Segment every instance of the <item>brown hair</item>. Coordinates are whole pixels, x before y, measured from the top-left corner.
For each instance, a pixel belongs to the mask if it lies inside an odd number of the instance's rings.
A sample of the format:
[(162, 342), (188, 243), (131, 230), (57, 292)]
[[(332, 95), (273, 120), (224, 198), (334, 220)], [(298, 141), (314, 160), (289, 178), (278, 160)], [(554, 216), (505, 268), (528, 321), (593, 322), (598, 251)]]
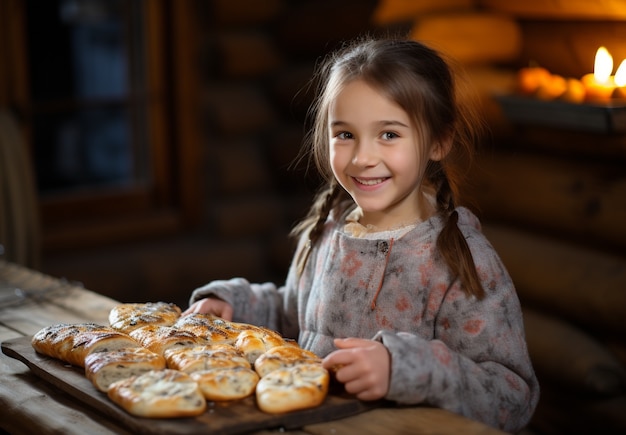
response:
[[(439, 53), (419, 42), (406, 39), (377, 39), (365, 38), (353, 42), (328, 56), (320, 66), (316, 75), (318, 94), (310, 112), (312, 126), (307, 137), (305, 152), (310, 154), (326, 183), (317, 196), (308, 214), (292, 231), (293, 236), (308, 234), (308, 245), (300, 248), (297, 260), (301, 271), (308, 258), (309, 248), (318, 242), (330, 212), (341, 214), (349, 197), (347, 193), (334, 179), (329, 163), (328, 107), (344, 85), (356, 79), (363, 80), (400, 106), (411, 118), (421, 137), (421, 143), (436, 146), (451, 146), (441, 161), (427, 160), (423, 182), (435, 188), (437, 212), (445, 219), (445, 225), (437, 240), (437, 248), (453, 274), (459, 278), (467, 294), (482, 298), (484, 294), (469, 248), (457, 224), (458, 215), (455, 210), (459, 194), (459, 186), (474, 150), (482, 125), (474, 110), (461, 104), (456, 94), (455, 79), (450, 66)], [(428, 150), (422, 150), (425, 156)]]

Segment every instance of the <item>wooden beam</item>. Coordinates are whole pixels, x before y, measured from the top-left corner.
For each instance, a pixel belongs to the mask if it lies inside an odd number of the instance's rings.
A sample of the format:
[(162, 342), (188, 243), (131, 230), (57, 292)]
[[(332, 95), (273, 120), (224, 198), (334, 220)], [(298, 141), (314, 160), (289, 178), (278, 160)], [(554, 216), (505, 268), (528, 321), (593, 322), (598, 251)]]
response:
[(508, 13), (518, 17), (540, 19), (574, 20), (578, 19), (591, 20), (623, 20), (626, 16), (626, 2), (623, 0), (596, 0), (592, 1), (586, 0), (526, 0), (522, 1), (500, 0), (477, 0), (478, 6), (493, 10), (499, 12)]
[(195, 226), (203, 222), (205, 202), (203, 189), (202, 174), (204, 160), (201, 145), (202, 144), (198, 114), (199, 101), (198, 96), (199, 83), (198, 60), (199, 56), (196, 1), (188, 0), (182, 0), (170, 3), (172, 16), (172, 50), (175, 55), (173, 69), (173, 80), (175, 91), (174, 100), (175, 130), (172, 136), (178, 142), (178, 174), (180, 186), (179, 193), (184, 222), (188, 225)]
[[(483, 216), (554, 234), (560, 237), (601, 246), (608, 249), (623, 250), (626, 246), (626, 180), (626, 174), (623, 169), (623, 161), (618, 160), (601, 163), (585, 159), (565, 159), (561, 156), (553, 156), (520, 152), (501, 152), (489, 153), (479, 159), (471, 179), (471, 187), (467, 187), (470, 196), (474, 197)], [(593, 145), (600, 147), (601, 142)]]
[(414, 39), (421, 41), (444, 53), (453, 59), (465, 64), (492, 63), (503, 63), (517, 61), (522, 45), (522, 36), (520, 27), (514, 19), (501, 15), (486, 13), (445, 13), (443, 14), (434, 14), (417, 19), (410, 36)]
[(626, 307), (626, 293), (623, 288), (626, 281), (626, 257), (607, 254), (597, 250), (585, 248), (553, 238), (545, 237), (503, 225), (485, 225), (484, 232), (500, 255), (515, 284), (522, 303), (552, 314), (579, 325), (584, 325), (587, 331), (603, 332), (603, 337), (608, 338), (612, 334), (618, 337), (626, 335), (626, 324), (624, 320)]
[(422, 0), (418, 1), (410, 0), (381, 0), (375, 10), (373, 16), (373, 22), (378, 25), (382, 25), (394, 23), (411, 21), (418, 17), (429, 13), (450, 10), (458, 11), (463, 9), (470, 10), (474, 8), (476, 0)]

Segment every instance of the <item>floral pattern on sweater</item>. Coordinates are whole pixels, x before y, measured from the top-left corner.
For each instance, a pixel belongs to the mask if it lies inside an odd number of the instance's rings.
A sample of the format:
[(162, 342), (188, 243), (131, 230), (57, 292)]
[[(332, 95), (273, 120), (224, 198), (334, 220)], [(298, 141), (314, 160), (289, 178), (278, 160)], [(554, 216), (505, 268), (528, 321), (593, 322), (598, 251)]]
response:
[(508, 431), (517, 431), (528, 423), (538, 401), (539, 387), (527, 352), (521, 309), (512, 280), (494, 249), (482, 233), (478, 219), (467, 209), (460, 207), (458, 225), (466, 238), (486, 294), (482, 300), (466, 296), (457, 278), (453, 277), (436, 249), (436, 239), (443, 225), (442, 218), (435, 216), (421, 223), (397, 240), (383, 240), (353, 237), (343, 231), (344, 220), (329, 219), (320, 242), (313, 248), (304, 271), (299, 278), (292, 264), (285, 285), (278, 287), (271, 283), (253, 284), (241, 278), (212, 282), (194, 291), (190, 302), (209, 296), (219, 297), (234, 305), (234, 320), (262, 325), (279, 331), (288, 337), (297, 338), (301, 346), (323, 356), (334, 350), (333, 337), (371, 338), (382, 342), (391, 354), (391, 383), (386, 399), (402, 404), (427, 404), (440, 407)]

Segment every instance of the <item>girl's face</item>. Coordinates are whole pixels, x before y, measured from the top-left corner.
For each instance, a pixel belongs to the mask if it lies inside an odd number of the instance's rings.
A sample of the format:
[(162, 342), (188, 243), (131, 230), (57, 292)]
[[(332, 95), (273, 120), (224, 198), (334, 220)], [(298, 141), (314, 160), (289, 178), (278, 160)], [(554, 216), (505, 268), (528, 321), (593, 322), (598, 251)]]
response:
[(410, 117), (402, 108), (362, 80), (355, 80), (344, 87), (329, 107), (329, 126), (330, 162), (334, 176), (363, 211), (362, 225), (373, 225), (380, 230), (396, 228), (430, 216), (433, 211), (423, 197), (420, 187), (424, 171), (428, 158), (432, 158), (429, 145), (423, 144)]

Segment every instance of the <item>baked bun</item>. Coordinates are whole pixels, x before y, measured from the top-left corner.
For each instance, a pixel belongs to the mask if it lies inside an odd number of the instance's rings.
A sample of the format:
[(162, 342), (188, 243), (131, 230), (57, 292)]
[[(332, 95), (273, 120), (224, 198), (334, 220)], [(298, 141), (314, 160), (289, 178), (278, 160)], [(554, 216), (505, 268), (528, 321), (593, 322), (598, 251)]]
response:
[(132, 415), (141, 417), (158, 418), (191, 417), (201, 415), (206, 409), (206, 401), (200, 390), (197, 382), (192, 379), (188, 374), (173, 370), (165, 369), (164, 370), (152, 371), (116, 382), (110, 385), (107, 394), (111, 400)]
[(193, 372), (190, 375), (198, 384), (205, 398), (211, 401), (229, 401), (243, 399), (253, 394), (259, 379), (258, 374), (253, 370), (244, 366), (235, 366), (229, 367), (217, 368)]
[(63, 323), (49, 326), (42, 329), (35, 334), (31, 340), (31, 344), (36, 351), (43, 354), (63, 361), (75, 366), (84, 367), (86, 357), (89, 353), (108, 351), (124, 348), (139, 347), (139, 343), (126, 334), (109, 327), (91, 323), (67, 324)]
[(182, 349), (171, 349), (165, 352), (165, 356), (168, 367), (182, 372), (189, 373), (192, 378), (197, 381), (205, 398), (212, 401), (222, 401), (242, 399), (249, 396), (253, 393), (259, 378), (258, 374), (254, 371), (246, 358), (234, 347), (228, 344), (214, 344)]
[(239, 367), (252, 368), (247, 359), (233, 346), (225, 344), (214, 344), (212, 345), (198, 346), (194, 347), (170, 349), (165, 352), (165, 359), (169, 368), (189, 373), (197, 371), (219, 368)]
[(149, 302), (147, 303), (130, 303), (117, 305), (109, 312), (109, 324), (115, 329), (128, 333), (138, 328), (148, 325), (172, 326), (181, 315), (181, 308), (172, 303), (158, 302)]
[(259, 409), (267, 413), (276, 414), (311, 408), (321, 405), (327, 396), (329, 384), (329, 373), (320, 365), (322, 364), (299, 364), (294, 366), (273, 371), (260, 379), (256, 387), (256, 398)]
[(321, 364), (321, 359), (313, 352), (297, 347), (290, 345), (280, 345), (272, 348), (259, 356), (254, 363), (254, 367), (259, 376), (263, 377), (275, 370), (294, 366), (298, 364), (317, 363)]
[(268, 329), (256, 327), (256, 328), (246, 330), (240, 333), (234, 345), (239, 350), (244, 354), (251, 364), (254, 364), (257, 358), (270, 349), (274, 347), (281, 346), (286, 344), (285, 340), (277, 333)]
[(166, 366), (165, 359), (161, 356), (143, 347), (136, 347), (134, 348), (125, 348), (112, 351), (91, 353), (85, 358), (85, 375), (99, 391), (107, 392), (110, 385), (117, 381), (139, 375), (152, 370), (163, 370)]
[(164, 355), (166, 350), (173, 348), (183, 348), (196, 346), (206, 344), (206, 340), (188, 331), (180, 330), (169, 326), (149, 325), (134, 330), (129, 335), (136, 340), (144, 347), (160, 355)]
[(210, 343), (224, 343), (229, 344), (234, 342), (237, 338), (240, 331), (225, 327), (225, 325), (230, 323), (212, 314), (194, 313), (189, 315), (181, 317), (173, 326), (174, 328), (191, 332), (196, 335), (205, 339)]

